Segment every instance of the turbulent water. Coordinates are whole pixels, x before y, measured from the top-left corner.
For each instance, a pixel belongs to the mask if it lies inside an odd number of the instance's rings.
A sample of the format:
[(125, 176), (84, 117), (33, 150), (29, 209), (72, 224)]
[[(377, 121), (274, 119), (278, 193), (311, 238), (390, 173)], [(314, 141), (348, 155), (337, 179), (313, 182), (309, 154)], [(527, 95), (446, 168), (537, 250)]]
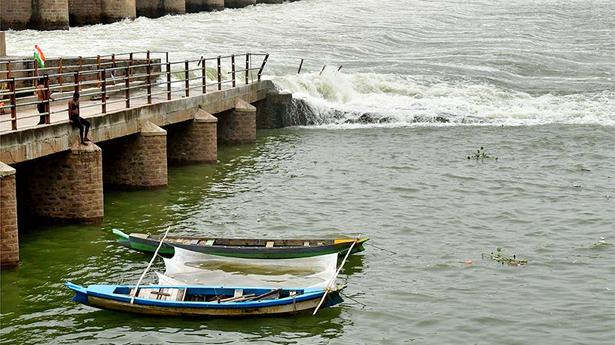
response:
[[(104, 225), (21, 227), (20, 238), (22, 264), (18, 270), (2, 272), (0, 338), (3, 343), (243, 343), (247, 342), (364, 344), (383, 343), (456, 344), (612, 344), (615, 337), (615, 13), (615, 3), (608, 1), (509, 0), (505, 1), (306, 0), (280, 5), (261, 5), (244, 9), (131, 21), (52, 32), (9, 32), (7, 37), (10, 54), (29, 54), (36, 42), (51, 56), (100, 54), (136, 50), (170, 51), (173, 59), (259, 51), (272, 53), (266, 74), (280, 87), (304, 101), (308, 126), (260, 132), (257, 145), (221, 148), (217, 165), (170, 167), (168, 188), (159, 191), (106, 193)], [(214, 320), (158, 319), (100, 311), (74, 304), (62, 283), (68, 279), (81, 284), (135, 282), (149, 257), (117, 246), (109, 230), (160, 232), (170, 224), (176, 234), (313, 237), (360, 233), (371, 238), (365, 254), (352, 257), (340, 280), (348, 283), (346, 302), (315, 317)], [(481, 257), (498, 249), (529, 261), (525, 267), (511, 267)], [(490, 159), (466, 159), (483, 145)], [(301, 75), (296, 73), (301, 58), (306, 59)]]

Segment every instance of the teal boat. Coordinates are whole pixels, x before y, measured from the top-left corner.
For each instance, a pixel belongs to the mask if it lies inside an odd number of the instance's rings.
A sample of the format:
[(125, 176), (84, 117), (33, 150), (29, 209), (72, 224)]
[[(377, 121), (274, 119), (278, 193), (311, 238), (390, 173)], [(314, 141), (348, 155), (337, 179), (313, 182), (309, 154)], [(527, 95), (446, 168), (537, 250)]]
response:
[[(168, 256), (174, 255), (174, 247), (182, 248), (188, 250), (213, 255), (231, 257), (261, 259), (284, 259), (308, 257), (337, 253), (344, 254), (353, 246), (351, 254), (365, 250), (363, 245), (369, 238), (313, 239), (249, 239), (227, 238), (167, 236), (158, 253)], [(114, 228), (113, 233), (117, 236), (120, 244), (135, 250), (154, 253), (160, 242), (162, 236), (138, 233), (126, 234)]]

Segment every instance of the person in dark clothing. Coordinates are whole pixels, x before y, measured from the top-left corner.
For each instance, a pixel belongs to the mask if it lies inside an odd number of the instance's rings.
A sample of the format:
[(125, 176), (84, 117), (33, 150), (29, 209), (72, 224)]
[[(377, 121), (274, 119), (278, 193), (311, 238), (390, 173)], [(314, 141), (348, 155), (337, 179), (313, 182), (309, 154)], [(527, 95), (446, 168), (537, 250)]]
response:
[(88, 138), (88, 132), (91, 125), (90, 122), (81, 117), (80, 116), (80, 111), (79, 100), (80, 96), (79, 92), (75, 92), (72, 99), (68, 103), (69, 122), (72, 124), (73, 128), (79, 128), (80, 134), (81, 143), (84, 145), (91, 141)]

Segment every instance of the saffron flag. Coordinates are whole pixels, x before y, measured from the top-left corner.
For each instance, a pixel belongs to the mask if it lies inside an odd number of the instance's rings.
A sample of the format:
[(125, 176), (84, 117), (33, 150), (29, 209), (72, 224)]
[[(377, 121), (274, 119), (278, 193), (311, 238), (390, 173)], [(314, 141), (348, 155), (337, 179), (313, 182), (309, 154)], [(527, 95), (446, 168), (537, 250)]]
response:
[(35, 45), (34, 58), (35, 60), (41, 68), (45, 67), (45, 65), (46, 59), (44, 54), (38, 45)]

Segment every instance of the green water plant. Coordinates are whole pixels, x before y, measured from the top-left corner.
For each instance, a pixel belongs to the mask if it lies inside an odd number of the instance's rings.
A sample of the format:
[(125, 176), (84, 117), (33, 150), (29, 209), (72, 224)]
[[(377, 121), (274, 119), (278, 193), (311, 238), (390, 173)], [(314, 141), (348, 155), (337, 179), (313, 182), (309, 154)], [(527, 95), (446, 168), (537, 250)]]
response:
[(505, 264), (513, 266), (520, 266), (527, 265), (528, 261), (527, 259), (522, 259), (516, 258), (516, 255), (509, 256), (503, 253), (503, 249), (498, 247), (495, 252), (491, 252), (490, 254), (482, 254), (483, 259), (486, 257), (492, 260), (500, 263), (504, 265)]
[(491, 159), (498, 160), (498, 157), (494, 157), (488, 154), (485, 150), (483, 146), (481, 146), (476, 152), (471, 155), (467, 156), (468, 161), (469, 160), (474, 159), (478, 161), (478, 160)]
[(610, 245), (610, 243), (606, 241), (605, 237), (601, 237), (599, 241), (598, 241), (592, 245), (592, 248), (597, 248), (606, 247)]

